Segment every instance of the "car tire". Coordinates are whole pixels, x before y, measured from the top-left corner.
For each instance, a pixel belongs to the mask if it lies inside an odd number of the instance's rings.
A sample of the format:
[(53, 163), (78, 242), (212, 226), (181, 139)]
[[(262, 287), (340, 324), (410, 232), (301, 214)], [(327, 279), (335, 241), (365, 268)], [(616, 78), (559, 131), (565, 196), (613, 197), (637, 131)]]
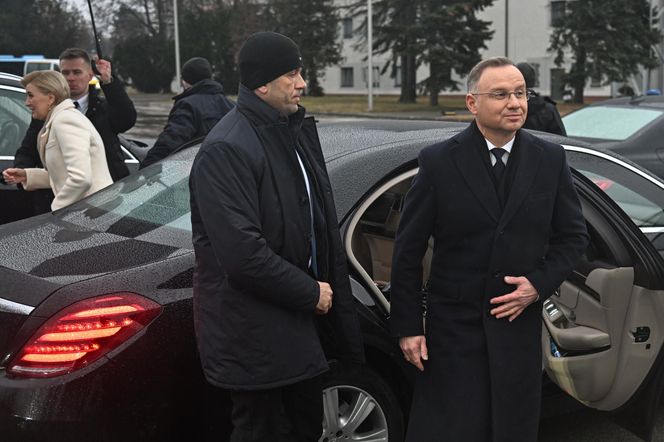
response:
[(380, 375), (368, 368), (363, 368), (356, 372), (333, 371), (328, 379), (324, 382), (323, 389), (324, 417), (323, 428), (324, 432), (318, 442), (337, 442), (368, 439), (378, 442), (402, 442), (404, 435), (404, 423), (403, 414), (396, 396), (390, 387)]

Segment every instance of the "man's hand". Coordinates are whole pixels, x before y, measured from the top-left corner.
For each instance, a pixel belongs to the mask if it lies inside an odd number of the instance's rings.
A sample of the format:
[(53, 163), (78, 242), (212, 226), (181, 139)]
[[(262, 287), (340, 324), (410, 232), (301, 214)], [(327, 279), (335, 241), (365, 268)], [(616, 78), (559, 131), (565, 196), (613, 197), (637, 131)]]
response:
[(327, 314), (332, 305), (332, 299), (333, 291), (328, 283), (318, 281), (319, 287), (319, 300), (316, 306), (315, 311), (316, 314)]
[(96, 59), (95, 61), (97, 69), (99, 72), (100, 81), (104, 84), (110, 83), (112, 80), (112, 71), (111, 64), (109, 61), (101, 59)]
[(426, 338), (422, 335), (417, 336), (401, 337), (398, 343), (404, 355), (405, 359), (416, 367), (421, 371), (424, 371), (422, 360), (428, 360), (428, 350), (426, 344)]
[(27, 180), (27, 175), (25, 170), (21, 168), (7, 168), (2, 173), (3, 177), (6, 184), (24, 184)]
[(509, 284), (518, 286), (513, 292), (494, 298), (490, 300), (491, 304), (503, 304), (491, 310), (491, 314), (498, 319), (509, 316), (509, 321), (512, 322), (515, 318), (519, 316), (526, 307), (537, 300), (540, 297), (537, 291), (527, 278), (522, 276), (518, 277), (509, 276), (505, 276), (504, 281)]

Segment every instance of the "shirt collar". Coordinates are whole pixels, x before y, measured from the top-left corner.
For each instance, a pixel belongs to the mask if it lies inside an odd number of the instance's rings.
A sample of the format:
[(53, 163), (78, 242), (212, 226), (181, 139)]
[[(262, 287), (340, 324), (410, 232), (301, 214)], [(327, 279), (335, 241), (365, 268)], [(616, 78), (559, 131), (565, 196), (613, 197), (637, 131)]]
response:
[[(514, 137), (503, 146), (500, 147), (505, 150), (509, 156), (510, 152), (511, 153), (515, 139), (515, 137)], [(485, 138), (486, 143), (489, 151), (497, 147), (487, 139)]]
[(75, 101), (79, 103), (79, 110), (84, 114), (86, 114), (88, 108), (89, 98), (89, 93), (75, 100), (72, 99), (72, 101)]

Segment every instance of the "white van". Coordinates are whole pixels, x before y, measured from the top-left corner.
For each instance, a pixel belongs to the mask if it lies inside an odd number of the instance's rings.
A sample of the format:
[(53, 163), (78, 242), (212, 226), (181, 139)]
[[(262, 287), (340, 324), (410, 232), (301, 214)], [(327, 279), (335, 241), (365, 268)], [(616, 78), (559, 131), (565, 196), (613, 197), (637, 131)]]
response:
[(44, 70), (52, 70), (59, 71), (59, 59), (48, 59), (41, 55), (26, 55), (18, 57), (15, 57), (11, 55), (0, 55), (0, 72), (8, 73), (20, 76), (24, 76), (30, 72)]

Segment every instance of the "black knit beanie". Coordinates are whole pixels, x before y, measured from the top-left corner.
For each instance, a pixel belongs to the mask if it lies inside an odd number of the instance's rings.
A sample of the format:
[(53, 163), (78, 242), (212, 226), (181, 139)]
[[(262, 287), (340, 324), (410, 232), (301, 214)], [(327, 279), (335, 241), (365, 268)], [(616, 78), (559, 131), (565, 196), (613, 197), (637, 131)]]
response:
[(210, 79), (212, 76), (212, 71), (210, 63), (207, 59), (200, 57), (194, 57), (187, 61), (182, 67), (181, 78), (191, 85), (193, 85), (198, 82), (205, 79)]
[(249, 89), (253, 90), (264, 85), (286, 73), (302, 67), (302, 60), (300, 52), (296, 44), (289, 38), (281, 34), (273, 32), (258, 32), (249, 37), (240, 50), (239, 57), (240, 82)]

